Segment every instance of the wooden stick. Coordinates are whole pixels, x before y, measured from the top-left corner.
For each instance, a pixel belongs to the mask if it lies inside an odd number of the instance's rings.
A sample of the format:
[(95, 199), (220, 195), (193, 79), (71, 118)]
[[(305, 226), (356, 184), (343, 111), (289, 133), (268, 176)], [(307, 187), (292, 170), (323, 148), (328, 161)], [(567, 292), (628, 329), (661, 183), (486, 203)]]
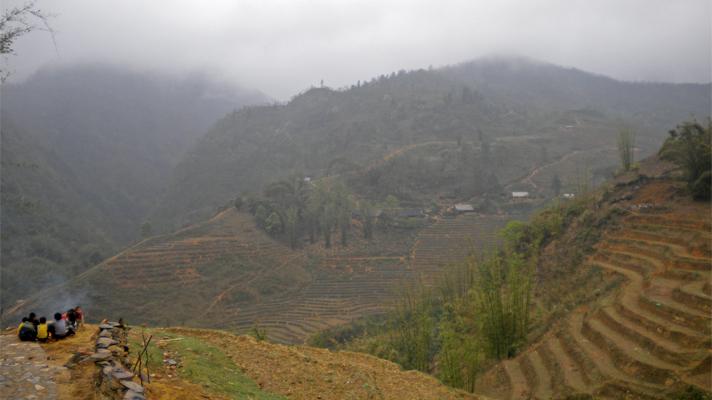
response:
[[(146, 367), (148, 383), (151, 383), (150, 374), (149, 363), (150, 365), (150, 352), (149, 354), (147, 350), (146, 352)], [(152, 335), (151, 335), (146, 345), (146, 349), (152, 338)]]
[[(148, 355), (147, 349), (152, 339), (153, 335), (149, 336), (148, 341), (145, 340), (145, 335), (143, 338), (144, 342), (144, 346), (142, 350), (139, 352), (137, 361), (132, 369), (132, 370), (135, 374), (136, 370), (136, 367), (140, 364), (142, 363), (142, 357), (144, 354)], [(139, 376), (140, 374), (140, 368), (139, 370)]]

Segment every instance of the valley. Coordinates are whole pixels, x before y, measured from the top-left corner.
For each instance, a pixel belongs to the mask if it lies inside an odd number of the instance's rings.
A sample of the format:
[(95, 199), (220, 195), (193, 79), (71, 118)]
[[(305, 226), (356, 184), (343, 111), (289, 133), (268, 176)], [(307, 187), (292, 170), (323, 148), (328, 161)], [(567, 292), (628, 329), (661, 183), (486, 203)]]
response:
[[(134, 348), (147, 332), (159, 341), (150, 351), (161, 361), (157, 381), (142, 387), (154, 398), (183, 398), (181, 392), (195, 391), (195, 398), (311, 398), (664, 399), (690, 391), (706, 396), (711, 392), (712, 257), (708, 162), (710, 121), (684, 120), (691, 114), (704, 117), (710, 108), (710, 85), (626, 82), (534, 60), (496, 57), (454, 65), (386, 74), (342, 88), (310, 87), (284, 102), (271, 102), (258, 91), (225, 86), (201, 76), (174, 81), (94, 67), (41, 72), (25, 84), (7, 87), (12, 100), (3, 106), (2, 243), (2, 322), (9, 327), (31, 311), (44, 316), (81, 305), (89, 322), (120, 320), (128, 326)], [(84, 333), (62, 352), (42, 344), (56, 358), (85, 357), (92, 334)], [(81, 394), (97, 380), (90, 363), (69, 371), (82, 379)], [(114, 105), (98, 106), (104, 91), (115, 91)], [(175, 356), (187, 369), (177, 372)]]

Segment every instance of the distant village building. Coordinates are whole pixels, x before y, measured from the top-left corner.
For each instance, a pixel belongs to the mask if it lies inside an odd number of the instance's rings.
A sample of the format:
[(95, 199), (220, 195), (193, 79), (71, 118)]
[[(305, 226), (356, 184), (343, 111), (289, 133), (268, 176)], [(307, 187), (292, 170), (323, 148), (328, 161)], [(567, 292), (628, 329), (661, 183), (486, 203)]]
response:
[(523, 191), (514, 191), (516, 192), (512, 192), (512, 198), (517, 199), (522, 199), (529, 198), (529, 192)]
[(562, 197), (566, 199), (573, 199), (575, 196), (575, 194), (571, 193), (565, 193), (561, 195), (563, 196)]
[(455, 207), (455, 211), (459, 213), (474, 212), (474, 208), (471, 204), (459, 203), (460, 204), (455, 204), (454, 209)]

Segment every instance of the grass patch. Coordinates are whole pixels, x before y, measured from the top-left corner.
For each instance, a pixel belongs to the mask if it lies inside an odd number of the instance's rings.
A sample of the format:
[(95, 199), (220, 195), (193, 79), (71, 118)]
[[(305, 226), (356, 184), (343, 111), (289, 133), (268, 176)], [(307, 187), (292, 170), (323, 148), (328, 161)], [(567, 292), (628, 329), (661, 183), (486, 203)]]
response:
[[(201, 385), (207, 391), (234, 399), (277, 400), (286, 398), (282, 396), (264, 391), (251, 379), (242, 373), (241, 369), (219, 348), (193, 337), (155, 330), (145, 330), (146, 335), (153, 334), (153, 339), (149, 349), (151, 361), (149, 365), (152, 372), (163, 371), (163, 352), (170, 352), (182, 366), (175, 371), (180, 378), (195, 384)], [(130, 347), (133, 352), (138, 352), (141, 347), (139, 335), (133, 335), (130, 342)], [(163, 344), (160, 348), (161, 339), (170, 339)]]

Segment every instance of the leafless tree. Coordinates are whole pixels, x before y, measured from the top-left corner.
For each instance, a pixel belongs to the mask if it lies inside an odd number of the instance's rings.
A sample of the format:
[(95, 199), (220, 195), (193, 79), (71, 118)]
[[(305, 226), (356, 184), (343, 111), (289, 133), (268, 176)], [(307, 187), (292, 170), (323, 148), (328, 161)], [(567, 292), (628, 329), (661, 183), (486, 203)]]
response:
[(48, 21), (52, 16), (38, 8), (35, 1), (29, 1), (23, 5), (6, 9), (2, 13), (0, 17), (0, 54), (3, 58), (0, 68), (0, 82), (3, 82), (10, 74), (6, 65), (7, 57), (11, 55), (15, 54), (14, 47), (15, 41), (26, 34), (36, 30), (48, 32), (51, 36), (56, 50), (56, 42), (54, 42), (54, 32)]

